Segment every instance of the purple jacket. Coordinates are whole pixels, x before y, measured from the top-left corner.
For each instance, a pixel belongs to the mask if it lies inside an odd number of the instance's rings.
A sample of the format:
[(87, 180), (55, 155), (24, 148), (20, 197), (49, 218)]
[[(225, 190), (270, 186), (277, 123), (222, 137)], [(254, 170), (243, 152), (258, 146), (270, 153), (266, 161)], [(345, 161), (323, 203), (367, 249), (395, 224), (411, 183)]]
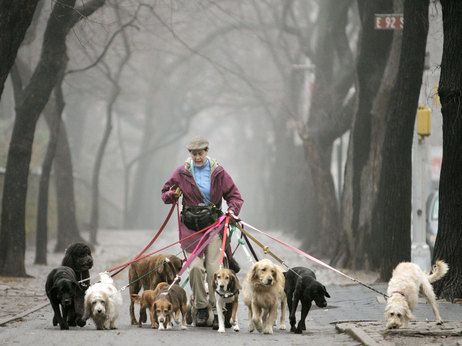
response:
[[(183, 193), (182, 204), (185, 206), (197, 205), (204, 202), (199, 189), (195, 182), (190, 169), (190, 164), (188, 160), (186, 163), (176, 169), (168, 180), (164, 185), (161, 191), (161, 196), (164, 203), (169, 204), (176, 202), (173, 195), (175, 187), (179, 187)], [(229, 208), (233, 211), (235, 215), (239, 214), (243, 201), (240, 193), (237, 187), (234, 183), (230, 175), (219, 165), (213, 160), (209, 158), (211, 165), (211, 181), (210, 198), (212, 203), (221, 208), (223, 198), (227, 203)], [(192, 252), (194, 249), (194, 245), (201, 236), (192, 237), (183, 241), (181, 240), (196, 232), (189, 229), (180, 221), (179, 230), (179, 237), (181, 246), (185, 251)]]

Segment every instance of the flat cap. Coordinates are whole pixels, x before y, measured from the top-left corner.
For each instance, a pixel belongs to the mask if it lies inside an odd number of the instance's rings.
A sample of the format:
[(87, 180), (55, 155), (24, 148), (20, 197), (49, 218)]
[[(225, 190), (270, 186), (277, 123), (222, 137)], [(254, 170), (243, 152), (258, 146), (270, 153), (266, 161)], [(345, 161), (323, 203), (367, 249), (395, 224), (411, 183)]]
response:
[(187, 146), (186, 148), (190, 151), (193, 150), (203, 150), (208, 148), (209, 144), (208, 140), (203, 137), (194, 137)]

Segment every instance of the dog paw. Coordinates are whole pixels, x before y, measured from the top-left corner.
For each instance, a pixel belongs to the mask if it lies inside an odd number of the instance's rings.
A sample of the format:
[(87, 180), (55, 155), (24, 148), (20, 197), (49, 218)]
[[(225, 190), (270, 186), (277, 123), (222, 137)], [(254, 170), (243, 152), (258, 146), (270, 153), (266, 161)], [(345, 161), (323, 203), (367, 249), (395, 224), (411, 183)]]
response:
[(80, 327), (84, 327), (86, 325), (86, 321), (82, 319), (78, 319), (77, 321), (77, 325)]
[(263, 334), (273, 334), (273, 330), (272, 326), (270, 326), (268, 327), (263, 330)]
[(69, 330), (69, 325), (66, 323), (62, 323), (64, 324), (60, 324), (60, 329), (63, 330)]
[(186, 325), (182, 325), (181, 328), (183, 330), (187, 330), (187, 326)]
[(220, 333), (225, 333), (225, 328), (219, 328), (217, 331)]
[(303, 330), (302, 332), (302, 329), (298, 328), (296, 328), (294, 332), (296, 333), (294, 334), (302, 334)]
[(237, 325), (236, 324), (233, 328), (233, 329), (235, 332), (239, 332), (240, 330), (239, 326)]
[(286, 330), (286, 325), (285, 324), (281, 324), (279, 327), (279, 330)]
[(435, 322), (437, 323), (435, 324), (439, 325), (443, 325), (443, 321), (441, 320), (439, 320)]

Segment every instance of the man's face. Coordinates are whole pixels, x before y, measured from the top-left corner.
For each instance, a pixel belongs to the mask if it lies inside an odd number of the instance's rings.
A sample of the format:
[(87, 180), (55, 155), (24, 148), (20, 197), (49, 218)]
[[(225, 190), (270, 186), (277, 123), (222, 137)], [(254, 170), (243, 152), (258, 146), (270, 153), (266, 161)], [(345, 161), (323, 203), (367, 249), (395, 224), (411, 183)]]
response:
[(195, 165), (200, 167), (201, 166), (205, 163), (208, 151), (207, 149), (203, 149), (201, 150), (191, 150), (190, 153), (191, 157), (193, 160)]

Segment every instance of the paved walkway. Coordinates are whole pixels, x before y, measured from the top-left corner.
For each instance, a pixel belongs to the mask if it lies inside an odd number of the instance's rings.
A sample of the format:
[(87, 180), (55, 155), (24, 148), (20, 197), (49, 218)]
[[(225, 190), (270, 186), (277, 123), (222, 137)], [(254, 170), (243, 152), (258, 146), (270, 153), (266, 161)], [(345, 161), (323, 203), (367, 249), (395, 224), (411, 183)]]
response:
[[(383, 321), (384, 299), (376, 293), (360, 285), (353, 284), (336, 273), (314, 266), (305, 259), (276, 246), (268, 240), (262, 238), (261, 241), (268, 245), (291, 266), (303, 265), (316, 269), (318, 280), (325, 284), (332, 298), (328, 300), (328, 307), (324, 309), (313, 307), (308, 316), (304, 342), (318, 342), (324, 345), (328, 341), (339, 344), (354, 344), (358, 342), (371, 345), (390, 343), (400, 345), (429, 345), (433, 344), (462, 345), (461, 323), (462, 305), (439, 301), (440, 311), (444, 321), (457, 321), (448, 322), (443, 326), (436, 326), (433, 321), (433, 316), (430, 306), (422, 299), (414, 313), (418, 322), (411, 323), (409, 328), (391, 332), (385, 331)], [(0, 320), (5, 321), (31, 308), (42, 305), (47, 300), (44, 291), (44, 283), (48, 272), (60, 263), (63, 254), (49, 253), (49, 266), (38, 266), (33, 264), (33, 251), (28, 250), (26, 258), (27, 272), (36, 277), (31, 279), (17, 279), (0, 277)], [(154, 231), (132, 231), (106, 230), (99, 233), (100, 244), (95, 251), (95, 267), (91, 272), (92, 276), (118, 263), (122, 263), (138, 252), (152, 237)], [(377, 277), (375, 273), (348, 272), (348, 274), (370, 285)], [(168, 229), (160, 238), (156, 246), (162, 246), (177, 240), (177, 233)], [(242, 268), (238, 276), (242, 279), (248, 269), (248, 259), (244, 256), (243, 251), (238, 251), (237, 256)], [(275, 233), (273, 234), (296, 246), (297, 242), (286, 235)], [(118, 284), (125, 285), (127, 273), (122, 272), (118, 277)], [(372, 285), (381, 292), (386, 292), (386, 283)], [(349, 334), (358, 341), (341, 334), (335, 336), (336, 331)], [(168, 252), (176, 254), (181, 252), (177, 246)], [(288, 335), (278, 333), (283, 340), (289, 341)], [(240, 309), (245, 317), (243, 304)], [(276, 343), (279, 338), (275, 336)]]

